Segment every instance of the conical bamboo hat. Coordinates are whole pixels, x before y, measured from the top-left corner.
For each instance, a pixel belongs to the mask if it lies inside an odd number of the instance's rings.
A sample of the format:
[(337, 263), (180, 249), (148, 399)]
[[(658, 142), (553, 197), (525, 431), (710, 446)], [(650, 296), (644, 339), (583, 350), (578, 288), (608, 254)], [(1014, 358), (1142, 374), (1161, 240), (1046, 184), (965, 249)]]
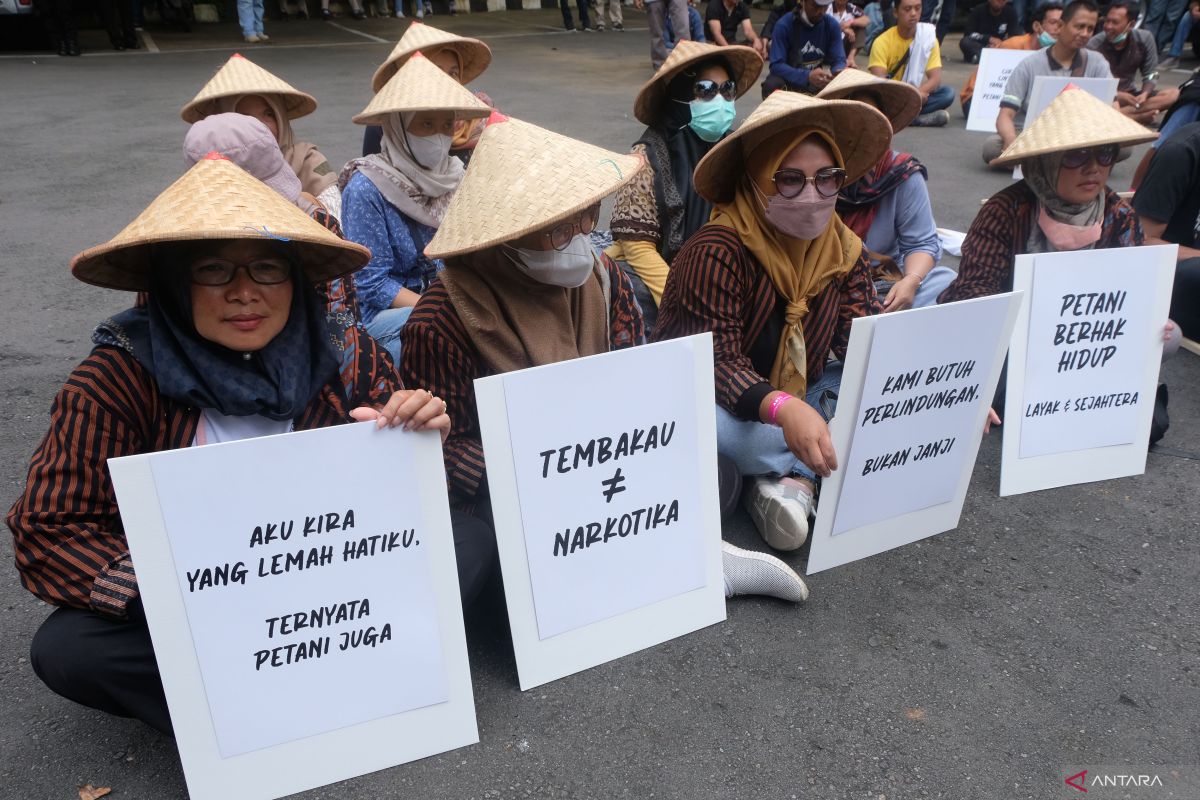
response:
[(424, 253), (431, 258), (442, 258), (482, 249), (521, 237), (572, 216), (612, 194), (632, 178), (645, 163), (639, 156), (615, 153), (500, 114), (494, 114), (471, 157), (470, 166), (447, 209), (446, 215)]
[(864, 103), (844, 100), (824, 100), (797, 92), (776, 91), (763, 101), (738, 129), (717, 143), (699, 162), (693, 174), (693, 185), (699, 195), (713, 202), (725, 202), (733, 196), (736, 183), (744, 173), (747, 157), (760, 144), (783, 130), (819, 129), (837, 144), (843, 158), (848, 183), (856, 180), (874, 166), (890, 145), (892, 132), (887, 118), (879, 111)]
[(192, 100), (181, 109), (181, 116), (185, 122), (194, 123), (216, 111), (215, 100), (230, 96), (275, 94), (281, 96), (289, 119), (295, 119), (311, 113), (317, 108), (317, 102), (312, 96), (296, 89), (286, 82), (236, 52), (217, 72)]
[(1031, 157), (1056, 152), (1109, 144), (1130, 145), (1151, 141), (1157, 138), (1157, 133), (1135, 122), (1084, 90), (1069, 84), (1033, 122), (1028, 125), (993, 164), (1017, 163)]
[(436, 49), (448, 48), (458, 52), (462, 62), (461, 84), (467, 84), (474, 80), (486, 70), (492, 59), (490, 47), (480, 40), (443, 31), (419, 21), (413, 21), (387, 59), (376, 71), (372, 79), (372, 90), (378, 93), (410, 56), (419, 51), (429, 54)]
[(491, 114), (491, 108), (477, 98), (468, 90), (433, 64), (418, 51), (408, 60), (372, 99), (366, 108), (352, 119), (357, 124), (381, 124), (384, 118), (393, 113), (436, 110), (453, 111), (458, 119), (484, 118)]
[(730, 64), (737, 87), (737, 96), (740, 97), (756, 84), (763, 67), (763, 60), (752, 48), (740, 45), (719, 46), (708, 43), (682, 40), (677, 43), (661, 66), (640, 90), (635, 100), (634, 114), (637, 119), (647, 125), (653, 125), (660, 113), (660, 107), (664, 101), (668, 85), (675, 76), (696, 63), (713, 58), (723, 58)]
[(71, 262), (72, 273), (84, 282), (108, 288), (138, 291), (149, 289), (152, 245), (159, 243), (222, 239), (271, 239), (291, 242), (307, 278), (316, 284), (359, 269), (371, 259), (370, 250), (336, 236), (276, 192), (218, 153), (209, 153), (157, 197), (150, 205), (110, 241), (79, 253)]
[(919, 91), (913, 86), (903, 81), (883, 79), (861, 69), (846, 69), (840, 73), (815, 96), (825, 100), (850, 99), (850, 95), (861, 92), (875, 93), (879, 99), (879, 109), (888, 119), (895, 134), (904, 129), (918, 116), (923, 105)]

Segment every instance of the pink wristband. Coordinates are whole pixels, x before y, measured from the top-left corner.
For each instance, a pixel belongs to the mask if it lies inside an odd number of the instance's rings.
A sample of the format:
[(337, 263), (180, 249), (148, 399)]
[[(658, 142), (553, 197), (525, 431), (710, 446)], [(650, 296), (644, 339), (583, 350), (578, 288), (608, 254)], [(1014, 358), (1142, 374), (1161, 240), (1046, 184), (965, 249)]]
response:
[(791, 394), (781, 393), (771, 401), (768, 413), (769, 423), (773, 425), (778, 425), (777, 416), (779, 409), (788, 401), (794, 398)]

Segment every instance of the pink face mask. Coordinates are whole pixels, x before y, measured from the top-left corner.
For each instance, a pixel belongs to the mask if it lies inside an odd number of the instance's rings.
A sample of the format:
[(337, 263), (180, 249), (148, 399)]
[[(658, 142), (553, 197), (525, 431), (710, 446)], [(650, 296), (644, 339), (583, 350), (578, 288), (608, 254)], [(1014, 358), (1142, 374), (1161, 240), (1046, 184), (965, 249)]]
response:
[(1099, 221), (1091, 225), (1085, 226), (1076, 226), (1054, 220), (1043, 205), (1039, 212), (1038, 225), (1056, 251), (1072, 251), (1079, 250), (1099, 240), (1101, 236), (1101, 225)]
[[(778, 194), (772, 196), (767, 200), (763, 215), (778, 230), (788, 236), (802, 240), (813, 240), (825, 231), (833, 214), (837, 196), (823, 197), (816, 190), (810, 182), (799, 195), (793, 198), (786, 198)], [(755, 190), (761, 195), (756, 185)]]

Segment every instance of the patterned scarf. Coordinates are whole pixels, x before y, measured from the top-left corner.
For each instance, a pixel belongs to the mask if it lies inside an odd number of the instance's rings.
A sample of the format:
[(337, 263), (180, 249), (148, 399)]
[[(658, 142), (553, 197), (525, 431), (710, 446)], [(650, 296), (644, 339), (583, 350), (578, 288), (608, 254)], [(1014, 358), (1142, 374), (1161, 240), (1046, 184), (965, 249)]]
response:
[(888, 150), (867, 174), (852, 184), (843, 188), (837, 202), (837, 212), (845, 224), (860, 238), (865, 239), (877, 212), (879, 200), (894, 191), (911, 176), (919, 173), (928, 178), (927, 170), (913, 155)]

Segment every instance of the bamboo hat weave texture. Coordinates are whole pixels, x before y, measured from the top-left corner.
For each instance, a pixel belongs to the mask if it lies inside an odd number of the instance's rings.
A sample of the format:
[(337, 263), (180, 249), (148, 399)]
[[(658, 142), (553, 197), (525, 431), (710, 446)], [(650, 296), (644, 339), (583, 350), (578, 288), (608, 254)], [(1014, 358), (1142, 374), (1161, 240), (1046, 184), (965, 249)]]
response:
[(677, 43), (661, 66), (639, 91), (634, 103), (634, 116), (644, 124), (653, 125), (660, 113), (660, 107), (666, 98), (667, 87), (671, 80), (690, 66), (711, 58), (724, 58), (734, 72), (733, 78), (737, 85), (737, 96), (740, 97), (756, 84), (763, 67), (763, 60), (752, 48), (740, 45), (718, 46), (714, 44), (683, 40)]
[(843, 157), (848, 183), (855, 181), (873, 167), (890, 145), (892, 131), (886, 117), (878, 110), (861, 102), (845, 100), (825, 100), (795, 92), (776, 91), (763, 101), (738, 129), (716, 144), (699, 162), (693, 174), (693, 185), (698, 194), (712, 202), (726, 202), (732, 198), (737, 184), (744, 174), (748, 155), (761, 143), (784, 130), (819, 129), (836, 142)]
[(445, 216), (424, 253), (431, 258), (442, 258), (475, 251), (509, 241), (552, 225), (594, 205), (632, 179), (645, 162), (639, 156), (615, 153), (553, 132), (527, 122), (494, 114), (476, 147), (466, 174), (448, 207)]
[(1130, 145), (1151, 141), (1157, 138), (1157, 133), (1135, 122), (1084, 90), (1069, 84), (1032, 123), (1028, 124), (994, 163), (998, 165), (1016, 163), (1032, 157), (1049, 153), (1111, 144)]
[(181, 117), (185, 122), (194, 123), (217, 111), (215, 101), (220, 98), (243, 95), (260, 95), (273, 94), (281, 96), (289, 119), (295, 119), (311, 113), (318, 107), (314, 97), (296, 89), (286, 82), (239, 54), (234, 54), (201, 89), (194, 98), (181, 109)]
[(454, 111), (456, 119), (484, 118), (491, 114), (491, 108), (481, 101), (472, 93), (418, 52), (409, 59), (372, 99), (366, 108), (352, 119), (357, 124), (381, 124), (386, 117), (393, 113), (427, 111)]
[(880, 78), (860, 69), (844, 69), (815, 96), (825, 100), (848, 99), (856, 93), (874, 93), (879, 99), (879, 109), (888, 119), (895, 134), (903, 130), (919, 115), (923, 104), (920, 93), (914, 86), (903, 81)]
[(282, 196), (218, 153), (209, 153), (157, 197), (154, 201), (110, 241), (79, 253), (71, 262), (72, 273), (80, 280), (100, 287), (134, 291), (148, 290), (153, 245), (162, 243), (230, 239), (259, 239), (291, 242), (308, 281), (320, 283), (359, 269), (371, 259), (369, 249), (339, 238)]
[(488, 67), (492, 59), (491, 49), (481, 40), (450, 33), (418, 21), (413, 21), (394, 48), (388, 58), (376, 71), (372, 79), (372, 90), (378, 92), (414, 53), (422, 50), (427, 56), (435, 50), (446, 48), (456, 51), (462, 60), (461, 84), (467, 84), (479, 77)]

